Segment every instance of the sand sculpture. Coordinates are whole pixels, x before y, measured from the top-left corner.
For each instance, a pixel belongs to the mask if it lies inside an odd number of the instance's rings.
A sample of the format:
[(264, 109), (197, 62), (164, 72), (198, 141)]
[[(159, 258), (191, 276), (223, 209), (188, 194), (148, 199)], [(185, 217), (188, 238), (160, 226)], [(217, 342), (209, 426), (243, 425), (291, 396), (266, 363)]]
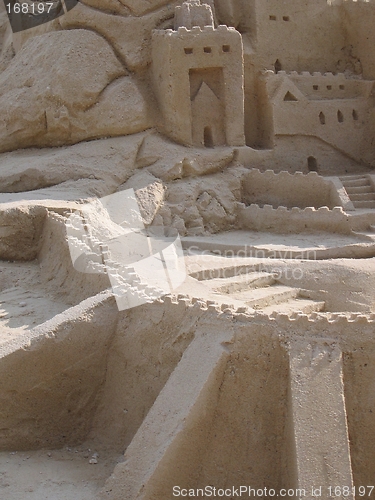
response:
[[(282, 496), (297, 498), (373, 498), (375, 461), (375, 190), (374, 157), (375, 8), (374, 1), (328, 0), (82, 0), (62, 16), (29, 30), (12, 33), (3, 3), (0, 7), (0, 497), (8, 499), (52, 499), (165, 500), (183, 496), (212, 497), (242, 498)], [(171, 230), (178, 232), (184, 252), (182, 269), (175, 266), (176, 251), (162, 239)], [(165, 273), (172, 292), (152, 286), (156, 267)], [(142, 241), (135, 254), (127, 250), (124, 264), (121, 241)], [(173, 269), (186, 273), (182, 284), (173, 281)], [(155, 267), (142, 266), (142, 258), (152, 257)], [(132, 193), (130, 203), (121, 205), (124, 193)]]

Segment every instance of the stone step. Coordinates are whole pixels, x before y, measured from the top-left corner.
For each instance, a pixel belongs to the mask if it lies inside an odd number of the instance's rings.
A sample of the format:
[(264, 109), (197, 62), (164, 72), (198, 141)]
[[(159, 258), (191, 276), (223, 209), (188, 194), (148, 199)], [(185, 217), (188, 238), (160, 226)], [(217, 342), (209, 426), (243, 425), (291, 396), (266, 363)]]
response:
[(347, 175), (340, 177), (340, 180), (344, 181), (347, 180), (355, 180), (360, 179), (367, 178), (367, 176), (362, 174), (357, 174), (355, 175)]
[(369, 192), (367, 193), (362, 193), (354, 194), (350, 194), (350, 199), (352, 202), (359, 201), (374, 201), (375, 199), (375, 193), (373, 192)]
[(265, 287), (272, 285), (277, 281), (271, 273), (261, 272), (254, 272), (252, 273), (226, 278), (213, 279), (205, 281), (205, 284), (217, 292), (230, 294), (236, 292)]
[(346, 187), (346, 189), (345, 189), (348, 195), (351, 196), (352, 194), (356, 194), (373, 192), (371, 186), (362, 186)]
[(371, 186), (370, 180), (367, 178), (360, 178), (362, 179), (350, 180), (341, 180), (343, 185), (345, 188), (350, 187), (370, 186)]
[(371, 208), (369, 209), (375, 208), (375, 201), (353, 201), (353, 204), (355, 208)]
[(245, 303), (255, 309), (261, 309), (273, 305), (282, 303), (297, 298), (300, 292), (299, 288), (295, 288), (279, 285), (270, 287), (255, 289), (232, 294), (232, 297)]
[(268, 314), (275, 312), (279, 313), (290, 314), (298, 312), (305, 314), (309, 314), (315, 312), (320, 312), (324, 310), (325, 306), (325, 302), (323, 301), (320, 302), (306, 299), (293, 299), (283, 303), (269, 306), (265, 307), (262, 311)]

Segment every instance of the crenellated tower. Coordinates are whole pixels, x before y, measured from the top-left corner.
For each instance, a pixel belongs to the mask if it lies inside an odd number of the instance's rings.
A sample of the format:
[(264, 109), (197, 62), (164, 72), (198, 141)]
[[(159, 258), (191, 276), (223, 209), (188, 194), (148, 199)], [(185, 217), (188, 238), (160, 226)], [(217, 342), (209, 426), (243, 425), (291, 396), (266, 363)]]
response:
[(152, 46), (153, 76), (154, 86), (162, 115), (162, 131), (174, 140), (186, 145), (211, 147), (224, 145), (235, 146), (244, 145), (244, 78), (242, 37), (238, 31), (223, 25), (215, 28), (212, 6), (208, 4), (201, 4), (200, 0), (191, 0), (176, 8), (175, 19), (175, 30), (157, 30), (153, 31)]

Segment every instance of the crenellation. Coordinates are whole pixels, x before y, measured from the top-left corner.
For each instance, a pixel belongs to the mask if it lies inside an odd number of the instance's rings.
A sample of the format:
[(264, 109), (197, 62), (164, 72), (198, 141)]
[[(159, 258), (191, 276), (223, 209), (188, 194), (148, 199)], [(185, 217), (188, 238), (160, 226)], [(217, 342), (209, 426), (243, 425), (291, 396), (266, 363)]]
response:
[(222, 307), (222, 313), (225, 318), (232, 317), (234, 316), (233, 311), (233, 309), (229, 308), (225, 308), (223, 309)]
[[(213, 23), (195, 23), (193, 14), (187, 17), (182, 16), (176, 10), (176, 31), (170, 34), (168, 46), (161, 44), (158, 36), (154, 35), (152, 39), (153, 80), (163, 119), (163, 132), (176, 141), (186, 145), (202, 147), (223, 146), (240, 146), (244, 144), (244, 89), (243, 48), (241, 35), (237, 30), (222, 26), (214, 27)], [(183, 9), (190, 12), (189, 2), (183, 2)], [(205, 12), (209, 9), (212, 17), (211, 6), (205, 5)], [(193, 4), (200, 9), (204, 5)], [(187, 56), (181, 58), (181, 52)]]
[(239, 314), (244, 314), (248, 311), (247, 307), (239, 307), (236, 309), (236, 313)]
[(332, 323), (336, 326), (341, 327), (345, 327), (349, 322), (348, 318), (344, 315), (339, 314), (335, 315), (331, 315), (331, 319), (330, 317), (331, 323)]
[(324, 231), (328, 223), (337, 233), (346, 234), (352, 234), (351, 226), (347, 216), (341, 207), (334, 207), (332, 210), (325, 206), (317, 208), (313, 207), (307, 207), (303, 208), (295, 207), (288, 208), (284, 206), (279, 206), (275, 208), (271, 205), (266, 204), (261, 207), (253, 202), (250, 206), (237, 206), (239, 223), (240, 228), (259, 231), (266, 229), (281, 233), (315, 231)]
[(195, 299), (194, 297), (193, 302), (193, 307), (196, 309), (203, 310), (207, 310), (208, 307), (207, 302), (201, 299)]
[(274, 172), (273, 170), (266, 170), (265, 175), (272, 179), (272, 178), (278, 181), (286, 180), (290, 180), (292, 176), (295, 177), (297, 176), (297, 171), (292, 174), (286, 170), (282, 170), (278, 172)]
[(220, 307), (223, 312), (227, 310), (232, 311), (234, 311), (234, 306), (230, 304), (222, 303), (220, 306)]
[(237, 313), (239, 314), (235, 314), (234, 319), (235, 321), (244, 323), (248, 323), (250, 316), (248, 314), (242, 313)]

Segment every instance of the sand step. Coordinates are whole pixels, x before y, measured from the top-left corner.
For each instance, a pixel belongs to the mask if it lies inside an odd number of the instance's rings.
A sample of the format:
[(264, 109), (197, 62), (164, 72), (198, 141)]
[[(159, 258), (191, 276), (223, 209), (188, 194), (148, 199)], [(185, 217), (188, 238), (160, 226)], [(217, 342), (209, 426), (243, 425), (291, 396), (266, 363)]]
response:
[(255, 309), (261, 309), (273, 305), (282, 303), (297, 298), (300, 292), (299, 288), (295, 288), (279, 285), (268, 287), (269, 288), (260, 288), (236, 293), (232, 294), (232, 297), (245, 303)]
[(353, 204), (355, 208), (375, 208), (375, 201), (353, 201)]
[(363, 175), (361, 176), (351, 176), (339, 177), (348, 195), (350, 200), (354, 206), (354, 208), (361, 209), (375, 209), (375, 192), (374, 187), (371, 182), (368, 176)]
[(355, 180), (365, 178), (367, 178), (367, 175), (363, 174), (357, 174), (353, 175), (349, 175), (341, 176), (340, 179), (347, 180)]
[(372, 192), (372, 190), (371, 186), (365, 185), (367, 186), (354, 186), (351, 187), (347, 185), (345, 189), (349, 196), (356, 194), (367, 193)]
[(305, 314), (309, 314), (315, 312), (320, 312), (324, 310), (325, 306), (325, 301), (317, 301), (306, 299), (302, 299), (296, 298), (280, 304), (268, 306), (261, 311), (270, 314), (274, 312), (279, 313), (290, 314), (298, 312)]
[(273, 285), (276, 281), (274, 277), (271, 273), (261, 272), (254, 272), (227, 278), (223, 278), (208, 280), (204, 283), (217, 292), (231, 294), (236, 292), (259, 288)]
[(370, 180), (366, 177), (358, 179), (352, 180), (350, 180), (340, 179), (345, 188), (348, 187), (354, 187), (371, 186)]
[(369, 193), (351, 194), (350, 193), (350, 198), (352, 202), (359, 201), (374, 201), (375, 199), (375, 193), (373, 192), (367, 192)]

